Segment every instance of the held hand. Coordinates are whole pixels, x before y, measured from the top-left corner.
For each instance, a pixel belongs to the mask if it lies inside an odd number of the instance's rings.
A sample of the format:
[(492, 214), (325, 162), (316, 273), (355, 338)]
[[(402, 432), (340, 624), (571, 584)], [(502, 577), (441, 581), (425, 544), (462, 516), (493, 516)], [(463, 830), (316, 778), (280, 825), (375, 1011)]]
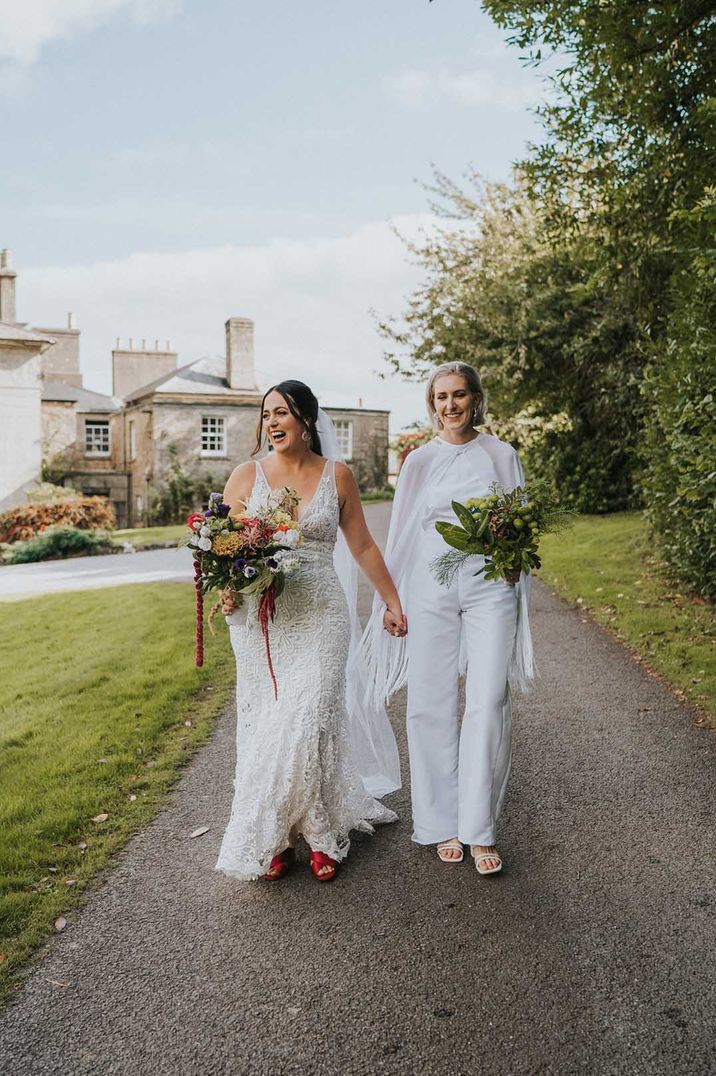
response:
[(509, 585), (514, 586), (519, 582), (521, 573), (521, 568), (515, 568), (510, 571), (506, 573), (505, 578)]
[(394, 610), (386, 607), (383, 618), (383, 625), (385, 630), (391, 635), (395, 637), (404, 637), (407, 633), (407, 619), (401, 609)]
[(221, 592), (221, 610), (223, 615), (227, 616), (232, 614), (236, 611), (237, 607), (235, 596), (232, 590), (228, 588)]

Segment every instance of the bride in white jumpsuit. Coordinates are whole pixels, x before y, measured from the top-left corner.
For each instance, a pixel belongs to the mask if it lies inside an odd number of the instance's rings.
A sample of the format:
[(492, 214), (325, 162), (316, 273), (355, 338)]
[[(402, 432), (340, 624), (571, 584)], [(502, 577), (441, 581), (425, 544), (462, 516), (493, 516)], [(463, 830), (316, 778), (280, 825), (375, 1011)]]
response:
[[(497, 820), (503, 803), (511, 766), (511, 706), (509, 680), (524, 688), (533, 675), (532, 652), (527, 615), (528, 579), (490, 581), (474, 574), (481, 561), (471, 557), (450, 587), (439, 585), (429, 567), (432, 560), (449, 549), (435, 529), (435, 521), (457, 522), (450, 503), (488, 494), (493, 481), (510, 490), (524, 481), (519, 459), (512, 446), (474, 428), (484, 420), (485, 397), (477, 371), (463, 363), (450, 363), (435, 369), (427, 386), (427, 407), (438, 433), (435, 439), (407, 456), (397, 486), (385, 559), (408, 615), (408, 640), (389, 638), (382, 632), (382, 606), (377, 601), (363, 640), (376, 698), (389, 696), (407, 681), (408, 691), (407, 719), (413, 816), (413, 840), (419, 844), (436, 844), (442, 862), (461, 862), (464, 844), (469, 845), (480, 874), (497, 873), (503, 864), (495, 845)], [(458, 721), (458, 676), (465, 671), (466, 706), (460, 727)]]

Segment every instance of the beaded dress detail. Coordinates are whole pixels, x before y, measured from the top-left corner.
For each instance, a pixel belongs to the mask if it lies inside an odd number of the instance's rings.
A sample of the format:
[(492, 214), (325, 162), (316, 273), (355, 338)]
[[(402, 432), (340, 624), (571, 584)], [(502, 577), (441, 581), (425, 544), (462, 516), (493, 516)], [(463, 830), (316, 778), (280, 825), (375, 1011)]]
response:
[[(302, 835), (310, 847), (340, 861), (348, 854), (351, 829), (373, 832), (373, 823), (393, 822), (397, 815), (367, 794), (352, 759), (345, 702), (350, 625), (348, 605), (332, 559), (340, 520), (334, 461), (327, 461), (316, 492), (299, 518), (305, 542), (298, 548), (299, 567), (290, 574), (276, 607), (276, 618), (269, 628), (271, 652), (278, 688), (278, 700), (274, 695), (255, 598), (247, 599), (246, 625), (231, 623), (231, 638), (237, 661), (237, 761), (231, 814), (215, 869), (240, 879), (255, 879), (265, 873), (272, 857)], [(264, 504), (271, 490), (262, 468), (257, 462), (254, 485), (247, 506), (250, 512)]]

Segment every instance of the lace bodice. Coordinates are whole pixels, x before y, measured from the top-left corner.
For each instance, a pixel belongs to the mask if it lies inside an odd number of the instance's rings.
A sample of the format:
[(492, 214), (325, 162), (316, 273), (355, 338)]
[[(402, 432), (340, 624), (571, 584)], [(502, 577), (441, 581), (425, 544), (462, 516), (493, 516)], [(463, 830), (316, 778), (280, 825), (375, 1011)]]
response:
[[(333, 547), (337, 537), (340, 514), (340, 508), (335, 476), (335, 461), (326, 460), (319, 483), (312, 498), (301, 512), (300, 504), (298, 517), (305, 543), (324, 543)], [(253, 488), (247, 504), (248, 510), (255, 510), (264, 503), (271, 489), (261, 464), (256, 461), (256, 475)]]

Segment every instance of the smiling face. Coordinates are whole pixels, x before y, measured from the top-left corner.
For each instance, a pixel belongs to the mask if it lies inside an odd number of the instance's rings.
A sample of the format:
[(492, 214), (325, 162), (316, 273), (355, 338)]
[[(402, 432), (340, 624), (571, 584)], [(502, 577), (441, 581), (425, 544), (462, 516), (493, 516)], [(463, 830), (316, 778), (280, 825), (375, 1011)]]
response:
[(434, 383), (433, 392), (433, 403), (437, 417), (445, 430), (450, 430), (456, 432), (463, 432), (471, 427), (475, 410), (480, 405), (480, 398), (471, 392), (464, 377), (459, 374), (449, 373), (438, 377)]
[(302, 449), (308, 451), (310, 447), (302, 437), (306, 429), (303, 423), (293, 415), (284, 396), (274, 389), (265, 397), (262, 415), (263, 428), (269, 442), (277, 452), (284, 453), (291, 450), (295, 451)]

